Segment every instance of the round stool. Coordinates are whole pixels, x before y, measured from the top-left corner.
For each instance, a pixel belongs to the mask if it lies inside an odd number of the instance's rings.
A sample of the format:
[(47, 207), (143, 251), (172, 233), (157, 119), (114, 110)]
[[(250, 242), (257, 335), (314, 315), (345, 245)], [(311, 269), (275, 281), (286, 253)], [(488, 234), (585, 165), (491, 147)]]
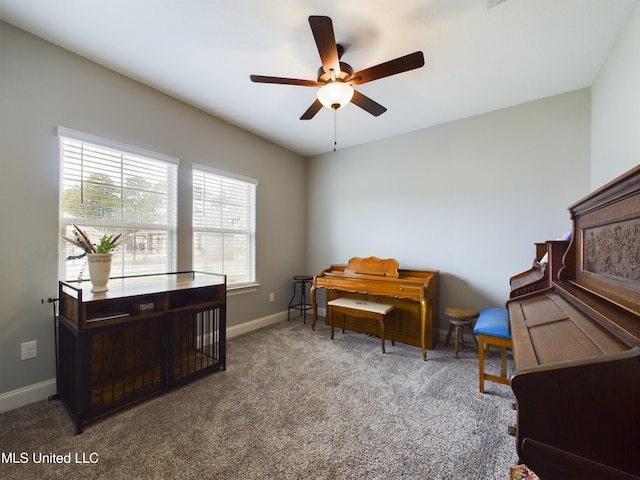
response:
[(463, 332), (465, 326), (470, 328), (477, 348), (477, 340), (473, 334), (473, 321), (479, 317), (479, 311), (467, 307), (453, 306), (449, 306), (444, 309), (444, 313), (450, 318), (450, 327), (445, 342), (445, 346), (448, 346), (452, 331), (455, 331), (455, 346), (454, 350), (456, 358), (459, 358), (459, 352), (463, 345), (464, 345)]
[[(307, 302), (307, 295), (306, 297), (307, 286), (312, 284), (313, 277), (306, 275), (297, 275), (293, 277), (294, 282), (293, 295), (289, 303), (288, 310), (288, 322), (290, 319), (290, 313), (291, 309), (298, 310), (303, 317), (303, 323), (306, 323), (306, 311), (311, 309), (312, 305)], [(296, 296), (296, 287), (300, 287), (299, 303), (294, 303)]]

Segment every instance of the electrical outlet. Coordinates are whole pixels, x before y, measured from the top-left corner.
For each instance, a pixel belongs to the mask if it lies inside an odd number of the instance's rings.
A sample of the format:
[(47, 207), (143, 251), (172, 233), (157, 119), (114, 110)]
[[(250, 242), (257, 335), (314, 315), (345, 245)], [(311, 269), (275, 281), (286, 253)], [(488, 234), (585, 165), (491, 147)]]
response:
[(275, 293), (270, 293), (269, 296), (269, 302), (272, 303), (275, 301)]
[(21, 360), (25, 360), (37, 357), (37, 340), (32, 341), (21, 343)]

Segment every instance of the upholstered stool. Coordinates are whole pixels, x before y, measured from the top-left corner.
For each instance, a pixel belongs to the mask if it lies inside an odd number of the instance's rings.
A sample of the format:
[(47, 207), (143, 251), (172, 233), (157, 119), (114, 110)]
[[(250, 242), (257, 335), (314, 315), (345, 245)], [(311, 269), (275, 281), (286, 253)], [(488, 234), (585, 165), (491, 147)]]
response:
[[(290, 319), (290, 313), (292, 309), (298, 310), (303, 318), (303, 323), (306, 323), (306, 311), (312, 309), (312, 305), (307, 302), (307, 287), (312, 284), (313, 277), (306, 275), (297, 275), (293, 277), (294, 282), (293, 295), (289, 303), (288, 310), (288, 322)], [(296, 288), (299, 287), (300, 291), (298, 303), (294, 303), (296, 300)]]
[[(509, 327), (509, 323), (508, 312), (506, 308), (485, 308), (481, 312), (474, 328), (474, 334), (478, 335), (479, 388), (480, 393), (484, 393), (484, 380), (510, 385), (510, 380), (507, 376), (507, 350), (512, 348), (512, 342)], [(488, 356), (491, 347), (501, 348), (501, 369), (500, 376), (485, 373), (484, 362), (485, 354)]]
[[(340, 297), (326, 303), (328, 310), (327, 315), (330, 321), (331, 331), (331, 339), (334, 340), (334, 317), (335, 313), (339, 313), (343, 314), (343, 334), (345, 330), (346, 315), (352, 315), (357, 317), (376, 320), (378, 323), (381, 341), (382, 353), (386, 353), (385, 348), (385, 320), (396, 308), (392, 305), (344, 297)], [(395, 345), (395, 334), (392, 338), (392, 345)]]
[[(456, 358), (459, 358), (459, 352), (464, 344), (463, 331), (465, 327), (473, 328), (473, 320), (479, 317), (479, 312), (473, 309), (467, 307), (453, 306), (449, 306), (444, 309), (444, 313), (450, 318), (450, 325), (445, 342), (445, 346), (448, 346), (452, 331), (455, 333), (455, 346), (454, 350)], [(476, 344), (478, 343), (472, 331), (472, 335)]]

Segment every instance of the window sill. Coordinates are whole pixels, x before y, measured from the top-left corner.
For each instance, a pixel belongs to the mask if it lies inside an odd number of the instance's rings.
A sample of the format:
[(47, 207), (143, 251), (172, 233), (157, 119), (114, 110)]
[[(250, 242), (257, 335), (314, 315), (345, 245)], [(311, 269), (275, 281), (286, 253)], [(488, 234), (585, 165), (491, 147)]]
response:
[(244, 294), (257, 292), (259, 286), (258, 282), (254, 284), (243, 285), (235, 286), (227, 286), (227, 296), (232, 296)]

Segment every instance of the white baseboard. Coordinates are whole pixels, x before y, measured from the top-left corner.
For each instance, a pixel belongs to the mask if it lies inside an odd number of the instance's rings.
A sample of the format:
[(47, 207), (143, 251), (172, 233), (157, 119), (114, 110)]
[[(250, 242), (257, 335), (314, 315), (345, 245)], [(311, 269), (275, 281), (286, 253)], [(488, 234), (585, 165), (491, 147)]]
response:
[(265, 327), (279, 322), (287, 318), (287, 312), (285, 311), (271, 315), (230, 327), (226, 329), (227, 339)]
[(52, 379), (28, 386), (12, 391), (6, 393), (0, 394), (0, 413), (15, 409), (28, 404), (35, 403), (57, 393), (56, 378)]
[[(57, 393), (56, 378), (24, 387), (8, 392), (0, 394), (0, 413), (15, 409), (23, 406), (43, 400)], [(227, 338), (231, 338), (245, 333), (277, 323), (287, 318), (287, 312), (285, 311), (227, 328)]]

